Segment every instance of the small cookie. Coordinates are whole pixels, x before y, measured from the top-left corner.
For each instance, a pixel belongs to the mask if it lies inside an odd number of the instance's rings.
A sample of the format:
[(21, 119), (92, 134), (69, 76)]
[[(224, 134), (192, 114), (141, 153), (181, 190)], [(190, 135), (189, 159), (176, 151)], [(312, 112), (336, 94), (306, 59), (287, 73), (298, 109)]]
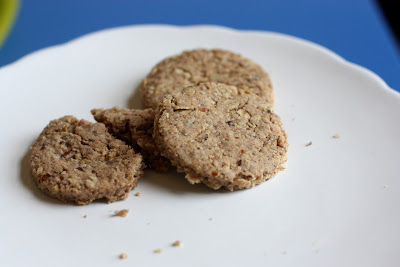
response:
[(50, 122), (30, 148), (30, 168), (37, 186), (45, 193), (64, 202), (74, 202), (80, 205), (86, 205), (97, 199), (106, 198), (110, 202), (127, 198), (130, 191), (138, 182), (143, 173), (142, 155), (136, 153), (123, 142), (111, 136), (104, 125), (100, 123), (93, 124), (84, 120), (79, 120), (71, 116), (66, 116)]
[(155, 110), (151, 109), (137, 110), (139, 109), (125, 109), (117, 107), (110, 109), (93, 109), (91, 112), (97, 122), (105, 124), (111, 134), (131, 145), (136, 151), (141, 153), (145, 161), (147, 166), (160, 172), (164, 172), (168, 171), (170, 164), (169, 160), (161, 156), (159, 151), (152, 136)]
[(162, 100), (164, 95), (171, 94), (182, 89), (182, 88), (202, 82), (217, 82), (232, 85), (261, 97), (269, 104), (273, 105), (273, 90), (269, 76), (261, 67), (252, 61), (230, 51), (214, 49), (212, 50), (200, 49), (182, 52), (182, 54), (165, 59), (156, 65), (149, 74), (142, 82), (140, 88), (142, 94), (144, 106), (156, 108)]
[(223, 84), (209, 83), (202, 83), (184, 89), (177, 93), (165, 97), (157, 112), (155, 120), (154, 137), (163, 155), (169, 159), (173, 165), (177, 166), (178, 170), (186, 172), (186, 179), (193, 184), (201, 182), (214, 189), (224, 187), (230, 190), (249, 188), (270, 178), (283, 169), (282, 165), (286, 160), (286, 154), (288, 145), (287, 138), (279, 117), (271, 111), (261, 98), (242, 92), (235, 87)]

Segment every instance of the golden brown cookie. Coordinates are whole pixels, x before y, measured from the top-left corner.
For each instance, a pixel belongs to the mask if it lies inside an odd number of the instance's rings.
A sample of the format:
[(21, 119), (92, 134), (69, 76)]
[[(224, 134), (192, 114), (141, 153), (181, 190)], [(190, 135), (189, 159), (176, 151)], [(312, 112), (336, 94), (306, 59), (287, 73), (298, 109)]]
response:
[(64, 202), (74, 202), (80, 205), (88, 204), (97, 199), (105, 198), (109, 202), (127, 198), (130, 191), (138, 182), (143, 172), (142, 156), (136, 153), (123, 142), (111, 136), (104, 125), (100, 123), (93, 124), (84, 120), (79, 120), (71, 116), (67, 116), (50, 122), (30, 148), (30, 168), (37, 186), (45, 193)]
[(178, 170), (186, 173), (186, 179), (193, 184), (201, 182), (212, 188), (217, 189), (224, 187), (230, 190), (249, 188), (270, 178), (283, 169), (282, 165), (286, 160), (286, 154), (288, 145), (286, 134), (282, 126), (280, 118), (270, 110), (270, 106), (257, 96), (249, 94), (232, 86), (214, 83), (200, 83), (165, 97), (156, 114), (154, 130), (154, 137), (163, 155), (169, 159), (173, 165), (177, 166)]
[(157, 108), (164, 95), (170, 94), (178, 91), (185, 87), (196, 84), (200, 82), (217, 82), (235, 86), (248, 92), (260, 96), (266, 103), (273, 104), (273, 90), (269, 76), (260, 66), (252, 61), (230, 51), (215, 49), (211, 50), (199, 49), (183, 52), (182, 54), (165, 59), (156, 65), (142, 82), (140, 88), (142, 94), (144, 106), (147, 107)]

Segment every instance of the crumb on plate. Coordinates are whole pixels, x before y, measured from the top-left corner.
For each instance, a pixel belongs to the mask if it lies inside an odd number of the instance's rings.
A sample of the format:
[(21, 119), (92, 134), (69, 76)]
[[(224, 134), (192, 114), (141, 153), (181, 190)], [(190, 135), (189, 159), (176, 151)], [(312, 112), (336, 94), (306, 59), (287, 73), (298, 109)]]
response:
[(140, 192), (138, 192), (134, 194), (136, 195), (134, 196), (139, 197), (141, 195)]
[(306, 146), (311, 146), (312, 145), (312, 141), (311, 141), (307, 143)]
[(126, 217), (129, 211), (128, 209), (121, 209), (123, 210), (114, 211), (114, 216), (125, 217)]
[(159, 248), (158, 248), (154, 250), (154, 253), (162, 253), (162, 250)]
[(336, 135), (335, 133), (332, 137), (336, 139), (340, 138), (340, 135), (336, 133)]
[(121, 253), (119, 256), (120, 259), (127, 259), (128, 257), (129, 256), (125, 253)]
[(184, 245), (183, 244), (183, 242), (179, 240), (175, 241), (172, 245), (172, 246), (176, 247)]

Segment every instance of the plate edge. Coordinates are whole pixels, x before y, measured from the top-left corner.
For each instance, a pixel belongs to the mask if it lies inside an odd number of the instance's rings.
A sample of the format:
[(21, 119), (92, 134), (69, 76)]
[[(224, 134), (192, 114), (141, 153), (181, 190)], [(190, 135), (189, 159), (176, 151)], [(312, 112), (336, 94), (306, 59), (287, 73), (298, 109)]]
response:
[(133, 25), (127, 25), (103, 29), (85, 34), (63, 43), (42, 48), (25, 55), (15, 61), (1, 67), (0, 68), (0, 73), (24, 62), (35, 56), (37, 56), (43, 53), (65, 46), (67, 46), (91, 37), (113, 31), (130, 29), (133, 28), (152, 28), (154, 29), (159, 28), (179, 30), (203, 29), (212, 30), (219, 30), (236, 34), (239, 33), (241, 34), (274, 35), (279, 38), (283, 38), (297, 43), (301, 45), (305, 45), (315, 49), (339, 63), (348, 67), (356, 71), (368, 76), (376, 82), (388, 92), (400, 100), (400, 93), (388, 86), (388, 84), (378, 75), (369, 69), (347, 60), (333, 51), (321, 45), (305, 39), (287, 34), (278, 32), (257, 30), (247, 30), (237, 29), (225, 26), (206, 24), (183, 25), (185, 26), (167, 24), (137, 24)]

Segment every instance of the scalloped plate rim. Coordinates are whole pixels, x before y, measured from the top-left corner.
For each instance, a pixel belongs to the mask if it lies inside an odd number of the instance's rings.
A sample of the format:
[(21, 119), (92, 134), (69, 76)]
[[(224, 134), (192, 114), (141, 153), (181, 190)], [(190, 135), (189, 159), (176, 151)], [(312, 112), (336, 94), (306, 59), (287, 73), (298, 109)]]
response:
[(71, 45), (84, 41), (96, 36), (110, 33), (114, 31), (132, 29), (147, 28), (151, 29), (166, 28), (177, 30), (220, 30), (226, 33), (228, 32), (233, 34), (268, 35), (273, 35), (299, 44), (305, 46), (307, 46), (316, 50), (333, 60), (337, 63), (342, 64), (352, 70), (367, 76), (380, 85), (379, 87), (400, 100), (400, 93), (388, 86), (386, 82), (382, 78), (372, 71), (367, 68), (347, 60), (328, 48), (308, 40), (298, 37), (278, 32), (257, 30), (246, 30), (236, 29), (225, 26), (206, 24), (200, 24), (180, 26), (165, 24), (139, 24), (135, 25), (129, 25), (109, 28), (96, 31), (82, 35), (64, 43), (52, 46), (46, 47), (30, 53), (11, 63), (0, 68), (0, 73), (11, 68), (18, 67), (26, 62), (44, 54), (45, 54), (51, 50), (67, 48)]

